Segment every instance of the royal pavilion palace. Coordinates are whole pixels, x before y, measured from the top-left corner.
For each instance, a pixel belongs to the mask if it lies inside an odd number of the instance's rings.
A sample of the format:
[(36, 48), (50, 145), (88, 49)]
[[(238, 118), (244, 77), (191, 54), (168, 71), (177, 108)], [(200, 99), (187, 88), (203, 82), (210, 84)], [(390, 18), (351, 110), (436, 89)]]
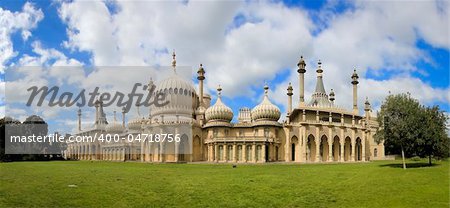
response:
[(74, 135), (114, 134), (124, 138), (150, 132), (163, 132), (167, 126), (188, 126), (188, 131), (176, 128), (182, 134), (179, 142), (140, 142), (123, 139), (118, 142), (69, 142), (64, 156), (69, 159), (90, 160), (158, 162), (186, 162), (251, 163), (284, 162), (318, 163), (367, 161), (385, 159), (384, 144), (375, 141), (374, 136), (379, 126), (375, 117), (371, 112), (371, 105), (366, 98), (364, 105), (364, 114), (360, 116), (357, 96), (358, 86), (358, 76), (356, 69), (349, 80), (349, 91), (351, 85), (353, 93), (353, 106), (351, 110), (340, 108), (334, 104), (335, 94), (332, 88), (328, 95), (323, 84), (323, 69), (319, 60), (316, 72), (317, 77), (315, 89), (309, 100), (304, 97), (304, 76), (306, 72), (306, 61), (301, 57), (298, 63), (299, 95), (294, 97), (299, 100), (298, 106), (293, 106), (293, 87), (290, 83), (287, 87), (287, 114), (281, 119), (281, 110), (271, 102), (268, 85), (263, 86), (264, 95), (260, 103), (252, 108), (241, 107), (234, 122), (233, 120), (235, 113), (221, 98), (222, 90), (219, 85), (215, 103), (211, 105), (211, 96), (204, 92), (203, 82), (206, 78), (204, 69), (201, 64), (197, 72), (198, 91), (190, 81), (181, 78), (176, 72), (175, 52), (172, 63), (173, 72), (171, 76), (156, 83), (154, 91), (166, 93), (170, 102), (164, 106), (149, 106), (149, 116), (141, 116), (137, 105), (138, 117), (126, 121), (126, 112), (122, 111), (122, 121), (118, 121), (114, 111), (114, 119), (108, 123), (101, 101), (95, 103), (96, 110), (95, 121), (90, 129), (81, 130), (81, 110), (78, 110), (78, 132)]

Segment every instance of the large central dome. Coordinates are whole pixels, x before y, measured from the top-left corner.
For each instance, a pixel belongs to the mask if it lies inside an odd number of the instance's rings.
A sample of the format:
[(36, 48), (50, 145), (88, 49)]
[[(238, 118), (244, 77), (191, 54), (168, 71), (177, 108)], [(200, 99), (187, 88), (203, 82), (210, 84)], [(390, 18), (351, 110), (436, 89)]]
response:
[(163, 116), (168, 119), (171, 117), (187, 117), (192, 118), (194, 110), (197, 106), (198, 95), (196, 93), (195, 89), (192, 84), (188, 81), (182, 78), (176, 71), (176, 65), (175, 54), (173, 54), (173, 60), (172, 64), (173, 70), (172, 74), (167, 78), (158, 83), (154, 91), (154, 95), (157, 93), (162, 93), (165, 95), (165, 99), (159, 103), (164, 103), (168, 101), (168, 104), (159, 107), (152, 105), (150, 108), (152, 117), (159, 117)]

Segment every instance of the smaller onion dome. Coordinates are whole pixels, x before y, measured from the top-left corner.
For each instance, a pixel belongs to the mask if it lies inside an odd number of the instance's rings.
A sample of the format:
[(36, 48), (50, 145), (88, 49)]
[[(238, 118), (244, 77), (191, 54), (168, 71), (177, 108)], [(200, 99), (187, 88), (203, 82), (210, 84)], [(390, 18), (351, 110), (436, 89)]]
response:
[(233, 117), (233, 113), (232, 109), (224, 104), (221, 99), (221, 91), (222, 89), (219, 84), (219, 86), (217, 89), (218, 93), (218, 97), (216, 103), (212, 106), (205, 110), (205, 117), (207, 121), (224, 121), (229, 122), (231, 121)]
[(105, 129), (108, 133), (122, 133), (125, 129), (122, 125), (117, 122), (116, 115), (116, 111), (114, 111), (114, 118), (113, 122), (107, 125)]
[(278, 121), (281, 115), (280, 109), (275, 105), (271, 103), (271, 102), (268, 97), (268, 92), (269, 86), (268, 88), (267, 83), (264, 87), (265, 93), (263, 100), (261, 103), (252, 109), (251, 114), (252, 120), (256, 121), (259, 120), (263, 120)]

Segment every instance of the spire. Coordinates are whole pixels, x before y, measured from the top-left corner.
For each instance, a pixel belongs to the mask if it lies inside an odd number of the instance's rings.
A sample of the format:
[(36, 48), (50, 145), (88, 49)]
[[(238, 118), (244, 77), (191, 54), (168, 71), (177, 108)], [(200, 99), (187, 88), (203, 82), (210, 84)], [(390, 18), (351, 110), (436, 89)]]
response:
[(104, 113), (103, 106), (103, 102), (101, 100), (97, 99), (96, 103), (95, 101), (96, 111), (96, 119), (95, 124), (108, 124), (106, 117), (106, 114)]
[(116, 111), (115, 110), (113, 111), (114, 115), (114, 124), (115, 124), (117, 120), (116, 115)]
[(325, 90), (323, 82), (323, 74), (322, 64), (320, 60), (318, 62), (318, 67), (316, 71), (317, 73), (317, 78), (315, 90), (313, 94), (312, 95), (312, 99), (309, 104), (310, 106), (327, 107), (331, 106), (332, 104), (328, 98), (328, 96)]
[(322, 80), (323, 74), (322, 76), (323, 70), (321, 64), (322, 64), (320, 60), (318, 62), (318, 67), (316, 71), (317, 73), (317, 80), (316, 84), (315, 93), (322, 93), (326, 95), (325, 88), (324, 89), (323, 78)]

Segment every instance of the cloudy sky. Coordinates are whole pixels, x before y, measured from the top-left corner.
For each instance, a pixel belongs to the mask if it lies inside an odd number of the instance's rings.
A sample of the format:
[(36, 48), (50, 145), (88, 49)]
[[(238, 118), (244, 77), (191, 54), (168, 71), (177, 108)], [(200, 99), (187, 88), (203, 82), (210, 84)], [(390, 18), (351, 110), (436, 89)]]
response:
[[(0, 56), (1, 90), (5, 89), (5, 70), (15, 66), (139, 66), (170, 65), (172, 49), (177, 51), (177, 65), (192, 67), (192, 80), (196, 84), (195, 73), (201, 62), (206, 70), (206, 91), (215, 98), (215, 89), (219, 84), (223, 87), (224, 102), (234, 110), (236, 116), (239, 108), (245, 106), (252, 108), (260, 102), (265, 81), (270, 87), (270, 99), (285, 112), (287, 102), (286, 89), (290, 81), (294, 87), (294, 105), (298, 104), (298, 75), (296, 71), (298, 60), (302, 54), (307, 61), (305, 95), (308, 101), (315, 86), (317, 61), (322, 60), (326, 90), (335, 89), (337, 105), (350, 109), (352, 101), (350, 77), (355, 68), (360, 76), (358, 104), (361, 110), (364, 101), (367, 96), (376, 111), (388, 93), (409, 92), (422, 103), (428, 105), (437, 105), (449, 112), (449, 51), (450, 47), (449, 32), (449, 1), (443, 1), (272, 1), (268, 2), (240, 1), (172, 1), (168, 2), (148, 1), (26, 1), (1, 0), (0, 5)], [(76, 116), (75, 109), (61, 109), (54, 113), (46, 113), (46, 109), (21, 110), (12, 108), (5, 112), (5, 101), (3, 97), (0, 106), (0, 113), (23, 119), (27, 114), (34, 113), (41, 114), (45, 120), (61, 120), (69, 130), (74, 128)], [(69, 82), (71, 76), (67, 77), (62, 82)], [(57, 117), (64, 114), (68, 116), (63, 119)], [(53, 73), (46, 73), (43, 79)], [(86, 121), (92, 118), (86, 115)]]

